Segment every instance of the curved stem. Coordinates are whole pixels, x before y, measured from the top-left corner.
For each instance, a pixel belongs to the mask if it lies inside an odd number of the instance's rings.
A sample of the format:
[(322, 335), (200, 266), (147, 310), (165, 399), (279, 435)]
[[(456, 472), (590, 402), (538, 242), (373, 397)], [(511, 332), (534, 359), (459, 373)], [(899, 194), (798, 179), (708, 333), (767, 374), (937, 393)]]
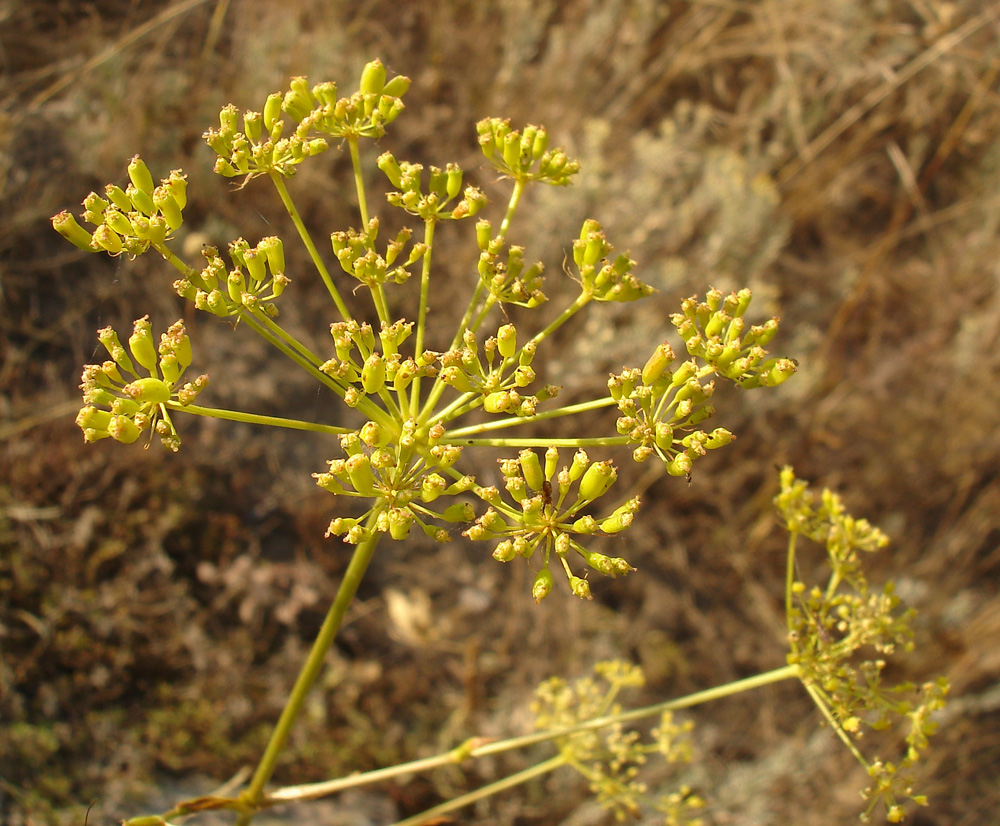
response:
[(572, 726), (550, 729), (526, 735), (494, 741), (482, 738), (471, 738), (452, 750), (408, 763), (328, 781), (283, 788), (275, 791), (262, 801), (261, 805), (275, 805), (291, 801), (317, 798), (347, 789), (370, 784), (401, 775), (461, 763), (466, 760), (493, 755), (540, 744), (584, 731), (600, 729), (614, 724), (642, 719), (659, 715), (664, 712), (688, 708), (777, 682), (799, 677), (798, 666), (788, 665), (762, 674), (653, 705), (583, 721)]
[[(374, 553), (380, 535), (373, 529), (381, 509), (377, 507), (369, 516), (365, 527), (371, 531), (371, 537), (355, 547), (354, 552), (334, 599), (289, 697), (262, 757), (248, 787), (240, 796), (247, 805), (255, 809), (260, 805), (265, 787), (270, 780), (289, 735), (307, 697), (322, 669), (325, 658), (340, 628), (347, 610), (355, 595)], [(237, 819), (237, 826), (248, 826), (253, 817), (253, 813), (244, 813)]]
[(311, 237), (291, 199), (282, 177), (279, 173), (271, 171), (270, 176), (286, 209), (292, 220), (300, 237), (343, 320), (351, 319), (351, 315), (332, 279)]
[(175, 411), (232, 421), (306, 431), (339, 435), (352, 432), (350, 428), (319, 424), (313, 422), (262, 415), (224, 409), (203, 407), (195, 404), (184, 405), (174, 401), (168, 401), (163, 405), (168, 409)]
[(560, 768), (568, 762), (561, 754), (547, 760), (469, 793), (444, 802), (412, 817), (397, 822), (391, 826), (418, 826), (422, 824), (438, 823), (440, 816), (524, 783)]
[[(789, 633), (793, 632), (793, 594), (795, 563), (797, 532), (790, 529), (786, 566), (785, 609), (786, 607), (786, 621)], [(798, 652), (797, 642), (790, 635), (791, 652), (794, 654)]]

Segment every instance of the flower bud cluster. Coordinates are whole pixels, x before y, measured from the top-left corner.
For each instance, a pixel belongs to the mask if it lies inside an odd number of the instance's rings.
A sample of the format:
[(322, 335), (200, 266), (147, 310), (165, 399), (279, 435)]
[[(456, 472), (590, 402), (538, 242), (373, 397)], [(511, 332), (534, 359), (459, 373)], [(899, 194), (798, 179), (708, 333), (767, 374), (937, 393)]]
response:
[[(889, 543), (884, 534), (865, 520), (848, 515), (839, 496), (825, 489), (817, 505), (805, 482), (797, 479), (789, 466), (780, 472), (781, 489), (774, 502), (793, 539), (800, 534), (825, 547), (832, 575), (825, 587), (813, 586), (791, 578), (787, 596), (789, 637), (788, 661), (799, 668), (801, 680), (828, 718), (835, 721), (843, 738), (854, 741), (862, 737), (866, 728), (882, 731), (898, 723), (905, 729), (906, 754), (897, 765), (876, 758), (866, 766), (873, 783), (862, 795), (869, 801), (864, 820), (881, 800), (886, 805), (890, 822), (900, 822), (903, 811), (896, 797), (925, 802), (923, 797), (913, 792), (908, 770), (918, 761), (937, 725), (929, 717), (943, 706), (948, 687), (944, 678), (917, 688), (909, 684), (888, 686), (883, 683), (887, 657), (899, 647), (911, 650), (913, 611), (899, 611), (900, 602), (890, 581), (881, 590), (871, 590), (863, 570), (859, 552), (873, 552)], [(790, 569), (794, 571), (794, 557), (790, 559)]]
[[(366, 65), (362, 73), (359, 91), (346, 98), (337, 99), (336, 84), (321, 83), (309, 89), (306, 77), (293, 77), (288, 93), (274, 93), (267, 98), (262, 112), (248, 111), (243, 114), (241, 128), (239, 111), (231, 104), (220, 111), (220, 128), (207, 131), (203, 136), (207, 144), (219, 155), (214, 169), (217, 173), (226, 177), (246, 176), (252, 177), (273, 172), (289, 177), (295, 173), (295, 167), (306, 158), (324, 152), (330, 146), (325, 138), (313, 136), (317, 132), (336, 138), (381, 137), (387, 124), (393, 121), (403, 109), (401, 97), (409, 87), (410, 79), (398, 76), (386, 82), (385, 67), (377, 60)], [(280, 117), (283, 111), (299, 124), (291, 135), (284, 137), (284, 120)]]
[(634, 570), (623, 558), (612, 558), (586, 549), (573, 537), (617, 534), (630, 526), (639, 507), (639, 497), (632, 498), (601, 519), (580, 512), (606, 494), (617, 479), (617, 472), (610, 461), (591, 462), (585, 450), (577, 450), (570, 465), (559, 468), (559, 450), (553, 447), (546, 450), (542, 459), (531, 449), (520, 450), (517, 458), (500, 460), (506, 496), (496, 487), (474, 486), (472, 491), (490, 507), (462, 534), (474, 540), (498, 540), (492, 556), (500, 562), (509, 562), (518, 556), (529, 560), (538, 550), (542, 565), (532, 584), (532, 595), (538, 602), (550, 593), (553, 583), (551, 568), (554, 554), (566, 576), (572, 592), (582, 598), (591, 598), (589, 582), (574, 573), (569, 563), (570, 552), (582, 558), (588, 566), (607, 576), (615, 577)]
[[(400, 162), (389, 152), (385, 152), (377, 159), (377, 164), (397, 191), (387, 193), (387, 201), (392, 205), (403, 209), (410, 214), (427, 221), (446, 219), (456, 220), (476, 215), (486, 203), (486, 197), (478, 187), (467, 186), (462, 190), (463, 172), (457, 164), (449, 163), (444, 170), (434, 166), (429, 167), (428, 192), (424, 194), (421, 183), (423, 166), (419, 164)], [(447, 206), (461, 195), (461, 199), (452, 207)]]
[(282, 240), (275, 236), (267, 236), (252, 248), (242, 237), (231, 243), (228, 252), (234, 268), (228, 271), (216, 247), (206, 247), (201, 251), (207, 262), (201, 272), (189, 268), (184, 277), (175, 281), (173, 286), (178, 295), (192, 301), (197, 308), (220, 317), (239, 316), (246, 310), (262, 312), (271, 318), (278, 314), (277, 307), (272, 302), (279, 297), (290, 282), (284, 272), (285, 263)]
[(578, 238), (573, 243), (573, 257), (580, 274), (581, 284), (586, 294), (599, 301), (630, 302), (646, 297), (655, 292), (654, 288), (642, 282), (630, 272), (635, 263), (625, 254), (620, 254), (611, 262), (606, 258), (614, 248), (607, 241), (599, 222), (589, 218), (583, 224)]
[(400, 264), (395, 265), (412, 235), (412, 230), (405, 226), (386, 247), (384, 254), (378, 252), (375, 245), (379, 229), (379, 220), (373, 216), (362, 233), (352, 229), (331, 234), (332, 248), (344, 272), (372, 288), (384, 284), (390, 280), (398, 284), (404, 283), (412, 275), (407, 268), (420, 259), (428, 251), (424, 243), (414, 243), (407, 258)]
[(408, 77), (397, 75), (389, 79), (384, 65), (377, 59), (366, 64), (362, 71), (358, 91), (345, 98), (337, 98), (337, 89), (335, 83), (325, 82), (308, 89), (305, 78), (293, 78), (290, 91), (282, 99), (282, 109), (300, 123), (298, 132), (317, 131), (337, 139), (364, 137), (378, 139), (385, 135), (385, 127), (396, 119), (404, 108), (402, 98), (409, 88), (411, 82)]
[(777, 333), (779, 321), (776, 317), (760, 325), (746, 326), (744, 315), (751, 301), (751, 290), (745, 289), (725, 295), (720, 290), (712, 289), (707, 292), (705, 302), (691, 296), (682, 303), (682, 312), (673, 314), (670, 320), (681, 336), (690, 355), (702, 359), (720, 375), (735, 382), (744, 389), (778, 386), (796, 371), (797, 363), (794, 359), (767, 357), (768, 353), (764, 348)]
[(347, 543), (356, 544), (370, 539), (374, 532), (384, 533), (397, 540), (405, 539), (415, 523), (427, 536), (442, 542), (450, 540), (448, 531), (427, 522), (430, 517), (448, 522), (471, 521), (475, 515), (470, 503), (456, 503), (439, 512), (426, 506), (443, 496), (455, 496), (471, 489), (474, 484), (473, 477), (462, 477), (450, 484), (438, 471), (448, 471), (461, 456), (461, 447), (439, 443), (445, 431), (441, 424), (422, 430), (413, 419), (409, 419), (397, 430), (388, 425), (369, 420), (360, 430), (341, 436), (341, 447), (346, 457), (330, 460), (326, 472), (313, 474), (318, 486), (334, 494), (380, 500), (377, 516), (370, 525), (366, 518), (375, 508), (370, 509), (359, 518), (338, 517), (331, 521), (326, 534), (342, 536)]
[(397, 321), (390, 324), (383, 323), (377, 337), (371, 325), (351, 320), (330, 324), (336, 355), (320, 366), (321, 371), (335, 379), (346, 389), (345, 402), (355, 408), (365, 395), (379, 395), (387, 391), (402, 392), (408, 389), (415, 377), (434, 377), (438, 375), (437, 352), (426, 350), (413, 356), (404, 357), (399, 351), (400, 344), (408, 338), (412, 331), (412, 322)]
[(544, 267), (541, 262), (536, 262), (525, 269), (523, 247), (512, 245), (508, 247), (506, 263), (500, 258), (505, 242), (503, 238), (493, 236), (491, 223), (484, 218), (476, 223), (476, 235), (480, 253), (478, 269), (482, 282), (497, 301), (533, 308), (545, 302), (547, 298), (541, 290)]
[(548, 149), (548, 134), (543, 127), (528, 125), (523, 131), (511, 129), (509, 119), (487, 118), (477, 122), (478, 140), (483, 154), (497, 170), (519, 182), (540, 181), (555, 185), (568, 185), (572, 176), (579, 171), (579, 163), (569, 158), (562, 149)]
[(126, 349), (113, 329), (108, 327), (99, 331), (98, 336), (111, 358), (101, 364), (86, 365), (83, 371), (81, 388), (85, 405), (75, 419), (88, 443), (109, 437), (123, 443), (132, 443), (148, 428), (152, 427), (167, 448), (173, 451), (179, 450), (180, 440), (164, 404), (173, 398), (182, 405), (190, 404), (207, 385), (209, 378), (205, 375), (177, 387), (192, 359), (191, 346), (182, 321), (178, 321), (162, 334), (158, 346), (154, 342), (148, 315), (136, 321)]
[(128, 167), (130, 182), (124, 190), (116, 185), (110, 184), (105, 187), (105, 198), (92, 191), (84, 200), (83, 219), (97, 227), (93, 232), (87, 232), (70, 212), (64, 211), (52, 218), (53, 227), (64, 237), (79, 248), (89, 252), (106, 252), (112, 255), (127, 254), (134, 257), (146, 251), (150, 245), (160, 246), (183, 224), (182, 211), (186, 205), (186, 176), (179, 170), (174, 170), (156, 187), (148, 169), (139, 156), (134, 156)]
[[(646, 784), (639, 779), (639, 771), (651, 755), (659, 753), (670, 764), (691, 762), (692, 754), (690, 739), (691, 723), (676, 724), (668, 711), (661, 717), (661, 726), (652, 732), (652, 742), (644, 742), (638, 732), (626, 730), (618, 723), (596, 730), (585, 728), (559, 738), (556, 742), (566, 763), (584, 776), (602, 807), (614, 813), (616, 821), (641, 818), (643, 808), (650, 807), (668, 816), (667, 824), (696, 826), (701, 820), (688, 819), (706, 804), (683, 785), (676, 793), (650, 800)], [(596, 663), (593, 676), (587, 676), (570, 683), (560, 677), (547, 680), (536, 689), (533, 707), (536, 728), (544, 730), (573, 728), (596, 718), (620, 713), (622, 707), (617, 701), (621, 689), (643, 686), (646, 678), (639, 667), (620, 661)]]
[(715, 412), (711, 400), (715, 386), (713, 381), (703, 383), (695, 360), (687, 361), (672, 369), (676, 357), (668, 342), (657, 347), (642, 369), (628, 368), (608, 379), (609, 394), (616, 401), (620, 415), (616, 422), (616, 429), (620, 435), (627, 437), (628, 443), (637, 445), (633, 452), (633, 459), (641, 463), (654, 454), (660, 458), (671, 475), (682, 476), (690, 474), (694, 462), (708, 451), (728, 444), (735, 437), (722, 427), (709, 432), (692, 429)]
[(441, 354), (441, 381), (463, 393), (480, 394), (482, 407), (487, 413), (513, 415), (522, 417), (534, 415), (539, 404), (557, 395), (558, 387), (547, 385), (537, 393), (530, 395), (520, 392), (535, 380), (535, 371), (531, 366), (536, 350), (535, 344), (530, 341), (518, 350), (516, 328), (510, 323), (499, 328), (496, 336), (491, 336), (485, 341), (481, 353), (474, 332), (465, 330), (463, 347), (452, 349)]

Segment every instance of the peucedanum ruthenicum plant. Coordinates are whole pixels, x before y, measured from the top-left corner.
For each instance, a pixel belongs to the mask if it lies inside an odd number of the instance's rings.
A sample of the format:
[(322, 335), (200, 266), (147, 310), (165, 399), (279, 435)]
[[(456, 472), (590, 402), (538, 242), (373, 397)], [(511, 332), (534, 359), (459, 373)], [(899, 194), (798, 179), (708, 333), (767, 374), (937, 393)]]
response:
[[(455, 164), (425, 168), (382, 152), (375, 163), (390, 185), (386, 203), (408, 215), (411, 223), (391, 238), (380, 237), (381, 220), (368, 207), (363, 141), (379, 139), (402, 111), (408, 78), (388, 78), (380, 61), (365, 66), (358, 91), (340, 98), (335, 85), (294, 78), (287, 92), (269, 95), (260, 113), (226, 106), (204, 139), (217, 154), (216, 172), (246, 185), (259, 176), (270, 178), (334, 307), (329, 348), (316, 353), (279, 324), (278, 302), (294, 293), (280, 237), (234, 240), (225, 254), (207, 246), (198, 265), (183, 259), (172, 244), (187, 205), (186, 177), (176, 169), (158, 184), (138, 155), (129, 163), (126, 188), (112, 184), (84, 199), (83, 219), (96, 228), (89, 232), (67, 211), (53, 218), (55, 229), (83, 250), (135, 257), (154, 249), (179, 273), (173, 289), (201, 311), (247, 325), (358, 414), (355, 426), (334, 426), (197, 405), (209, 377), (184, 378), (194, 356), (182, 321), (156, 339), (147, 317), (137, 320), (126, 346), (110, 327), (97, 334), (110, 358), (83, 370), (84, 405), (77, 420), (88, 442), (110, 437), (125, 444), (156, 436), (173, 452), (182, 442), (173, 417), (184, 413), (326, 433), (339, 439), (339, 451), (314, 478), (325, 491), (364, 502), (356, 516), (335, 516), (327, 531), (356, 548), (342, 583), (253, 779), (237, 799), (211, 798), (248, 822), (259, 808), (291, 797), (264, 793), (285, 742), (380, 538), (407, 540), (414, 528), (441, 542), (458, 530), (470, 540), (489, 542), (498, 561), (526, 560), (533, 570), (532, 595), (540, 602), (562, 578), (576, 597), (591, 598), (591, 570), (612, 578), (634, 570), (630, 562), (588, 548), (594, 538), (629, 530), (640, 507), (638, 497), (615, 502), (613, 451), (626, 448), (635, 462), (659, 461), (671, 476), (689, 476), (697, 460), (734, 439), (725, 428), (706, 429), (717, 379), (747, 390), (778, 385), (794, 374), (796, 362), (766, 352), (779, 321), (749, 324), (750, 290), (688, 298), (670, 319), (687, 354), (681, 358), (665, 340), (637, 365), (609, 377), (605, 394), (570, 406), (557, 403), (558, 387), (537, 382), (535, 360), (555, 332), (590, 303), (638, 301), (654, 291), (634, 274), (630, 256), (614, 252), (597, 220), (587, 219), (572, 244), (570, 276), (579, 287), (575, 299), (532, 332), (507, 321), (504, 304), (536, 309), (545, 304), (544, 267), (507, 239), (522, 196), (530, 184), (568, 185), (579, 167), (564, 151), (549, 147), (546, 129), (489, 118), (477, 124), (478, 141), (488, 165), (511, 185), (509, 199), (499, 222), (480, 216), (487, 200)], [(539, 720), (561, 738), (558, 763), (581, 771), (602, 801), (621, 814), (634, 812), (642, 785), (636, 774), (650, 748), (680, 760), (683, 731), (666, 716), (651, 747), (612, 725), (611, 735), (595, 740), (593, 717), (622, 716), (613, 699), (619, 688), (639, 681), (636, 672), (607, 664), (602, 672), (612, 691), (597, 701), (593, 685), (548, 684), (539, 698)], [(885, 620), (891, 595), (882, 602), (836, 602), (837, 582), (818, 596), (791, 587), (789, 599), (793, 662), (764, 681), (798, 676), (844, 738), (857, 731), (860, 705), (877, 689), (878, 666), (869, 667), (863, 687), (844, 677), (816, 639), (838, 638), (840, 649), (850, 648), (841, 625), (862, 616), (899, 632), (906, 620)], [(358, 225), (332, 234), (325, 254), (301, 219), (286, 183), (307, 159), (332, 147), (347, 147), (353, 165)], [(439, 309), (429, 307), (436, 232), (445, 223), (467, 222), (479, 252), (477, 271), (469, 273), (470, 299), (445, 350), (430, 349), (429, 320), (440, 330)], [(501, 487), (462, 471), (464, 451), (478, 447), (505, 448), (512, 453), (500, 461)], [(688, 789), (658, 801), (668, 823), (683, 822), (701, 801)], [(394, 316), (386, 293), (412, 279), (418, 284), (413, 316)], [(572, 432), (582, 414), (615, 408), (615, 425), (606, 432)], [(529, 436), (531, 423), (560, 419), (564, 435), (543, 440)], [(345, 299), (367, 294), (377, 325), (358, 318)], [(873, 796), (895, 783), (896, 767), (880, 763)], [(845, 559), (833, 561), (838, 578), (857, 587), (857, 572)], [(452, 761), (487, 752), (470, 745), (448, 755)], [(341, 275), (327, 268), (331, 252)]]

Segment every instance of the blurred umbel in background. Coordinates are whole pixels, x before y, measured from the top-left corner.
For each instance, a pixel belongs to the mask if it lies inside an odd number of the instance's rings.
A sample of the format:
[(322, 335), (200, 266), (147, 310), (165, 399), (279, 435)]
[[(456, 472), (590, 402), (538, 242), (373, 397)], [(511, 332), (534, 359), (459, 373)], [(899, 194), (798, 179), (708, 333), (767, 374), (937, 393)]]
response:
[[(458, 160), (489, 196), (495, 183), (480, 165), (473, 124), (485, 115), (544, 125), (583, 165), (575, 186), (531, 193), (511, 237), (549, 265), (549, 285), (557, 289), (560, 263), (583, 218), (594, 216), (660, 294), (641, 305), (595, 314), (567, 334), (558, 365), (567, 400), (595, 375), (637, 362), (629, 342), (662, 340), (679, 299), (708, 287), (751, 286), (763, 312), (782, 316), (783, 350), (801, 362), (794, 380), (719, 424), (740, 434), (724, 456), (705, 459), (690, 486), (620, 463), (644, 498), (642, 525), (628, 554), (643, 574), (596, 588), (593, 604), (553, 598), (535, 607), (517, 576), (463, 543), (383, 548), (278, 778), (302, 782), (412, 758), (470, 736), (519, 730), (532, 686), (549, 675), (577, 676), (602, 657), (629, 656), (647, 668), (649, 701), (781, 665), (783, 544), (770, 510), (778, 463), (791, 462), (801, 477), (841, 490), (851, 510), (884, 528), (894, 541), (870, 579), (892, 576), (921, 616), (917, 648), (901, 677), (948, 673), (954, 697), (922, 780), (932, 801), (922, 823), (977, 824), (997, 820), (1000, 533), (1000, 291), (999, 5), (994, 2), (761, 0), (757, 2), (305, 2), (27, 1), (0, 5), (0, 744), (0, 820), (12, 826), (83, 823), (125, 816), (152, 785), (222, 781), (257, 756), (349, 555), (323, 536), (330, 502), (309, 477), (330, 447), (320, 440), (184, 419), (185, 451), (84, 445), (75, 425), (80, 367), (93, 358), (94, 330), (148, 313), (160, 329), (186, 312), (168, 287), (172, 276), (152, 255), (133, 263), (77, 253), (51, 230), (49, 217), (117, 175), (138, 151), (158, 177), (179, 166), (189, 173), (190, 248), (284, 232), (286, 216), (265, 185), (235, 195), (200, 138), (226, 102), (255, 109), (294, 74), (349, 83), (373, 56), (413, 79), (406, 111), (383, 142), (398, 158), (430, 164)], [(865, 779), (793, 684), (699, 710), (698, 784), (715, 824), (852, 823)], [(265, 414), (339, 415), (295, 374), (261, 367), (272, 356), (251, 339), (189, 314), (203, 370), (224, 359), (226, 377), (211, 392)], [(576, 782), (515, 792), (458, 821), (525, 824), (598, 822)], [(290, 182), (306, 222), (320, 235), (354, 221), (345, 156), (332, 151)], [(516, 763), (383, 788), (379, 805), (405, 814)], [(308, 341), (327, 335), (321, 300), (284, 304), (282, 317)], [(448, 277), (433, 293), (442, 308), (474, 278), (474, 252), (457, 243)], [(317, 292), (302, 268), (294, 289)]]

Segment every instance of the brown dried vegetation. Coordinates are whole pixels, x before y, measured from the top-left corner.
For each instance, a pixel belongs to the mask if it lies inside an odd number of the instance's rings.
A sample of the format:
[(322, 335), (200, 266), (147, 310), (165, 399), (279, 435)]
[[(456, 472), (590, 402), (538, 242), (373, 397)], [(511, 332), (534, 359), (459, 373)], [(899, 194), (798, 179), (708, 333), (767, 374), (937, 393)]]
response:
[[(12, 826), (83, 822), (87, 802), (97, 797), (92, 824), (128, 815), (144, 782), (228, 777), (258, 753), (348, 556), (339, 544), (321, 539), (332, 499), (309, 483), (326, 444), (193, 421), (179, 456), (103, 443), (85, 448), (73, 423), (79, 367), (90, 358), (94, 329), (148, 312), (162, 325), (180, 312), (152, 258), (131, 265), (76, 253), (50, 230), (48, 217), (119, 174), (138, 150), (156, 174), (181, 165), (192, 176), (187, 225), (215, 242), (283, 230), (282, 216), (261, 186), (235, 200), (198, 138), (225, 102), (255, 108), (293, 74), (347, 80), (373, 55), (415, 81), (389, 142), (397, 157), (477, 168), (472, 123), (487, 114), (543, 124), (584, 163), (575, 188), (536, 194), (514, 232), (553, 271), (584, 216), (594, 215), (661, 293), (644, 307), (597, 314), (565, 336), (559, 367), (567, 392), (642, 358), (624, 345), (659, 339), (677, 299), (705, 286), (749, 286), (783, 321), (784, 350), (801, 361), (801, 375), (724, 423), (740, 440), (700, 468), (691, 487), (655, 475), (631, 477), (645, 503), (630, 553), (640, 573), (596, 589), (594, 604), (530, 604), (525, 582), (464, 546), (384, 545), (279, 778), (299, 782), (414, 757), (471, 735), (518, 731), (529, 689), (549, 674), (575, 675), (607, 655), (632, 656), (650, 671), (649, 699), (716, 684), (782, 663), (782, 543), (769, 510), (777, 462), (842, 491), (853, 510), (883, 527), (895, 542), (872, 579), (891, 575), (922, 616), (917, 650), (905, 666), (914, 677), (948, 672), (955, 690), (926, 779), (932, 803), (920, 823), (957, 826), (996, 820), (1000, 603), (1000, 299), (996, 263), (1000, 255), (1000, 6), (991, 0), (525, 1), (416, 3), (217, 0), (36, 2), (0, 6), (0, 211), (0, 820)], [(863, 778), (793, 685), (699, 710), (700, 785), (715, 824), (852, 822)], [(189, 317), (199, 365), (213, 374), (215, 398), (266, 412), (338, 416), (245, 336)], [(580, 789), (556, 784), (495, 801), (463, 822), (591, 823)], [(344, 162), (333, 153), (293, 182), (309, 225), (337, 229), (353, 220), (341, 183)], [(383, 790), (402, 814), (502, 769), (489, 765)], [(325, 322), (303, 276), (281, 311), (314, 332)], [(459, 248), (452, 278), (469, 278)]]

